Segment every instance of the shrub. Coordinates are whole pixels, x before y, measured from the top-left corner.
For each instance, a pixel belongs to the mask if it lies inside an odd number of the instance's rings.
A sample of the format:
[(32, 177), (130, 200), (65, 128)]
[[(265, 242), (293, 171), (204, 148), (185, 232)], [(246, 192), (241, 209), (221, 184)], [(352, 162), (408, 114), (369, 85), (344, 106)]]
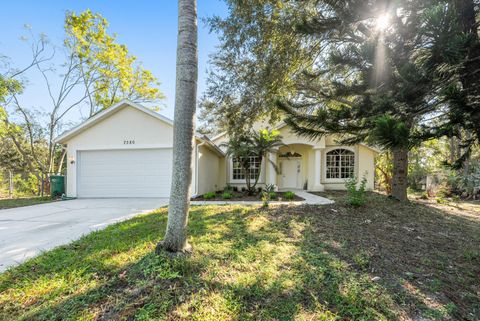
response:
[(265, 191), (271, 193), (271, 192), (275, 192), (276, 186), (273, 184), (267, 184), (265, 187)]
[(275, 200), (279, 197), (278, 196), (276, 192), (268, 192), (270, 200), (271, 198), (271, 200)]
[(363, 206), (366, 202), (366, 194), (365, 190), (367, 181), (366, 175), (364, 175), (357, 189), (358, 179), (354, 176), (346, 180), (345, 184), (347, 191), (347, 203), (354, 206)]
[(262, 192), (262, 197), (263, 207), (265, 208), (269, 207), (270, 197), (270, 193), (266, 192)]
[(228, 184), (224, 187), (223, 192), (229, 192), (231, 193), (235, 191), (234, 188), (230, 185)]
[(284, 197), (285, 199), (290, 201), (294, 199), (295, 195), (295, 193), (290, 191), (288, 191), (284, 193)]
[(209, 200), (207, 199), (211, 199), (215, 198), (216, 195), (215, 192), (208, 192), (204, 194), (203, 193), (203, 198)]
[(230, 199), (234, 196), (232, 194), (228, 192), (224, 192), (222, 195), (222, 198), (225, 199)]

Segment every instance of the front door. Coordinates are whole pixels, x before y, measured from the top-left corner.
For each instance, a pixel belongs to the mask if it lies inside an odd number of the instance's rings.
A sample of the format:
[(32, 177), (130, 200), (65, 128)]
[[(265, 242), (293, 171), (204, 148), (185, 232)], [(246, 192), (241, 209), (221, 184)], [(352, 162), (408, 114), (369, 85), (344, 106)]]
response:
[(282, 188), (300, 188), (301, 166), (301, 159), (286, 159), (282, 161)]

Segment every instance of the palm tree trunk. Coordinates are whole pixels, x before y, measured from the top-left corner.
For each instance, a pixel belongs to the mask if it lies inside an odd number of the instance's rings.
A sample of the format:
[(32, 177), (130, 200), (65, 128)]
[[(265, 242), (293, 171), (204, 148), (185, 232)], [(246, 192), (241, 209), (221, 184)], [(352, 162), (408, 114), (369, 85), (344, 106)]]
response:
[(194, 137), (194, 125), (196, 102), (198, 69), (197, 46), (197, 19), (196, 0), (178, 0), (178, 30), (176, 76), (176, 87), (174, 121), (173, 172), (166, 234), (163, 241), (158, 245), (157, 249), (164, 249), (170, 252), (183, 252), (189, 250), (189, 246), (187, 242), (187, 228), (190, 199), (190, 192), (192, 173), (192, 157)]
[(407, 201), (407, 191), (408, 181), (407, 177), (408, 173), (408, 148), (396, 148), (392, 150), (393, 158), (393, 166), (392, 189), (392, 196), (396, 199), (402, 201)]

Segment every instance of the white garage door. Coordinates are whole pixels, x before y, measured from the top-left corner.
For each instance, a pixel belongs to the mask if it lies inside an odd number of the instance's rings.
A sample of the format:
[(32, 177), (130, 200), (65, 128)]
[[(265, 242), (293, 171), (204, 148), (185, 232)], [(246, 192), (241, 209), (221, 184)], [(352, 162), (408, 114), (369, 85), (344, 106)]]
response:
[(168, 197), (171, 186), (172, 162), (172, 149), (131, 149), (125, 150), (83, 151), (79, 152), (77, 170), (77, 191), (78, 197)]

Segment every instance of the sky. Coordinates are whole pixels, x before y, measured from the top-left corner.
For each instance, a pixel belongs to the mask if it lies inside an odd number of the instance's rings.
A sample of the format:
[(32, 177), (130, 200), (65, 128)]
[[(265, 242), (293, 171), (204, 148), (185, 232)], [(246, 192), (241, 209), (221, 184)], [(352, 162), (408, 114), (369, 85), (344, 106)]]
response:
[[(175, 71), (177, 27), (177, 0), (138, 0), (132, 1), (118, 0), (114, 1), (100, 0), (52, 0), (46, 1), (20, 0), (18, 1), (6, 1), (2, 5), (2, 18), (0, 24), (0, 54), (9, 57), (11, 62), (14, 66), (21, 67), (28, 63), (31, 54), (28, 44), (20, 38), (28, 33), (24, 28), (25, 23), (29, 25), (34, 34), (45, 33), (52, 43), (61, 46), (64, 35), (63, 24), (66, 11), (80, 12), (89, 9), (100, 14), (110, 22), (109, 31), (117, 34), (117, 42), (127, 45), (131, 54), (135, 55), (145, 68), (151, 71), (161, 83), (160, 88), (167, 98), (163, 102), (165, 106), (159, 113), (173, 119), (175, 87)], [(222, 0), (198, 0), (198, 35), (199, 65), (198, 96), (205, 90), (209, 54), (213, 53), (219, 40), (215, 34), (211, 34), (201, 19), (215, 15), (225, 16), (227, 12), (227, 5)], [(49, 102), (44, 84), (38, 73), (32, 73), (28, 75), (29, 84), (22, 98), (24, 104), (45, 110)], [(75, 112), (69, 115), (68, 121), (73, 123), (79, 122), (81, 117), (86, 115), (86, 110)]]

